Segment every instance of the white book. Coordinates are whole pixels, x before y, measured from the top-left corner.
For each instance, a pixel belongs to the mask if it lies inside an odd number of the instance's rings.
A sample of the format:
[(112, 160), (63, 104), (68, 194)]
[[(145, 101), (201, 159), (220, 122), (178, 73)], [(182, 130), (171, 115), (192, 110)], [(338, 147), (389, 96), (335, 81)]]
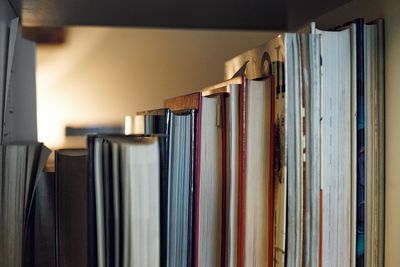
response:
[[(98, 266), (158, 266), (160, 262), (160, 151), (158, 137), (128, 136), (101, 136), (94, 139), (94, 170), (97, 246)], [(112, 219), (114, 229), (109, 227)], [(114, 213), (108, 212), (112, 206)], [(114, 255), (114, 262), (111, 262), (112, 254)], [(110, 197), (111, 189), (113, 197)]]
[(220, 117), (220, 107), (221, 95), (207, 97), (202, 97), (201, 131), (200, 170), (199, 206), (198, 266), (219, 266), (221, 263), (221, 247), (222, 211), (222, 131)]
[(287, 232), (286, 265), (291, 266), (303, 265), (308, 266), (315, 266), (319, 264), (320, 234), (320, 160), (321, 156), (320, 151), (320, 40), (318, 35), (312, 34), (285, 34), (285, 60), (286, 68), (285, 77), (286, 95), (287, 153)]
[[(320, 118), (320, 39), (318, 34), (296, 34), (284, 33), (267, 43), (246, 52), (232, 59), (226, 63), (226, 73), (231, 73), (240, 65), (247, 64), (246, 70), (249, 77), (260, 79), (270, 78), (272, 96), (270, 100), (272, 113), (269, 129), (273, 131), (273, 144), (268, 145), (271, 149), (268, 156), (273, 156), (272, 161), (264, 163), (264, 167), (272, 167), (273, 185), (273, 199), (265, 196), (270, 192), (265, 192), (263, 204), (256, 207), (246, 204), (245, 214), (247, 221), (245, 236), (256, 228), (259, 235), (257, 238), (263, 239), (263, 227), (269, 225), (270, 243), (266, 244), (263, 249), (269, 254), (264, 263), (276, 266), (295, 266), (303, 264), (310, 266), (318, 265), (320, 248)], [(252, 133), (246, 135), (247, 149), (253, 149), (245, 155), (253, 159), (245, 162), (251, 167), (245, 171), (254, 172), (260, 172), (260, 165), (253, 163), (254, 159), (261, 160), (251, 139), (255, 133), (260, 134), (252, 119), (257, 118), (258, 126), (264, 124), (264, 119), (255, 110), (263, 97), (257, 97), (245, 110), (253, 114), (245, 117), (252, 126), (246, 124), (246, 130), (250, 129)], [(262, 187), (260, 180), (245, 179), (249, 185), (246, 189), (246, 202), (254, 204), (260, 196), (257, 192), (258, 187)], [(252, 247), (257, 242), (253, 243), (246, 241), (245, 260), (249, 259), (248, 265), (259, 265), (258, 260), (266, 255), (259, 257)], [(269, 211), (269, 220), (262, 222), (262, 227), (254, 223), (265, 207), (272, 204), (273, 200), (273, 212)], [(255, 93), (249, 88), (249, 95)], [(264, 145), (258, 139), (259, 147)], [(257, 210), (255, 218), (250, 217)], [(271, 133), (263, 131), (266, 136)], [(250, 85), (257, 82), (249, 81)]]
[(121, 165), (122, 173), (121, 177), (123, 186), (122, 186), (124, 218), (124, 231), (123, 242), (125, 251), (123, 266), (149, 266), (159, 266), (160, 262), (159, 252), (160, 250), (160, 199), (159, 194), (160, 172), (160, 163), (159, 144), (157, 138), (136, 142), (121, 143)]
[(227, 184), (226, 188), (227, 194), (227, 208), (226, 212), (227, 222), (227, 238), (226, 242), (227, 246), (226, 259), (226, 265), (230, 267), (238, 266), (238, 260), (239, 246), (238, 242), (239, 234), (239, 200), (240, 195), (239, 186), (239, 168), (240, 164), (239, 157), (239, 149), (240, 151), (239, 142), (239, 116), (240, 110), (239, 85), (231, 85), (229, 97), (227, 98), (226, 105), (226, 120), (227, 158), (226, 156), (227, 164)]
[(350, 266), (351, 262), (352, 226), (352, 148), (351, 144), (352, 130), (352, 100), (351, 36), (350, 29), (334, 32), (316, 30), (321, 36), (321, 57), (322, 61), (321, 88), (322, 92), (321, 97), (322, 113), (321, 128), (321, 146), (322, 164), (321, 168), (322, 214), (323, 235), (322, 240), (322, 265), (327, 266)]
[(270, 226), (269, 214), (270, 167), (270, 144), (271, 110), (271, 81), (268, 79), (264, 81), (248, 81), (248, 89), (246, 93), (246, 135), (245, 190), (245, 218), (244, 223), (245, 227), (244, 250), (244, 266), (264, 266), (268, 262), (269, 250), (269, 244), (270, 236), (269, 232)]

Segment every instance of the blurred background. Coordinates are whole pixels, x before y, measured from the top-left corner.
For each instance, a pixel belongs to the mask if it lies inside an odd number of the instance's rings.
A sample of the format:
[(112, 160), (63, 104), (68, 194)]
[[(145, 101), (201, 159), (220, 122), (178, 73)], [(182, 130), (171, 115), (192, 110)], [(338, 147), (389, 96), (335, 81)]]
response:
[(38, 139), (53, 149), (69, 147), (85, 147), (86, 138), (82, 136), (65, 137), (66, 127), (86, 127), (119, 126), (123, 128), (125, 115), (134, 115), (137, 111), (162, 107), (164, 99), (189, 93), (224, 80), (224, 62), (238, 54), (263, 43), (278, 35), (273, 32), (251, 31), (179, 30), (124, 28), (100, 27), (73, 27), (64, 29), (58, 33), (58, 41), (37, 45), (37, 91)]

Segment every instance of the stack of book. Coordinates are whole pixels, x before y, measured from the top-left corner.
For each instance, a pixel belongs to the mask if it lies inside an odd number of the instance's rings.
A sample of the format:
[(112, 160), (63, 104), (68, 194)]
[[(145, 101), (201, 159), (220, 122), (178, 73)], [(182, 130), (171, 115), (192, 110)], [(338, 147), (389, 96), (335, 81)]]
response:
[[(284, 33), (267, 43), (231, 59), (225, 65), (226, 81), (187, 95), (167, 99), (163, 108), (138, 112), (145, 129), (138, 135), (92, 135), (88, 137), (88, 150), (61, 150), (56, 152), (56, 172), (52, 192), (41, 190), (43, 197), (36, 202), (38, 223), (34, 228), (53, 235), (52, 241), (39, 244), (35, 248), (52, 249), (56, 254), (43, 264), (49, 266), (252, 266), (383, 266), (384, 242), (384, 111), (383, 24), (381, 20), (366, 24), (361, 18), (330, 31), (321, 31), (313, 23), (298, 33)], [(43, 205), (54, 211), (46, 217)], [(49, 217), (56, 218), (53, 222), (45, 221)], [(45, 232), (45, 225), (54, 230)]]

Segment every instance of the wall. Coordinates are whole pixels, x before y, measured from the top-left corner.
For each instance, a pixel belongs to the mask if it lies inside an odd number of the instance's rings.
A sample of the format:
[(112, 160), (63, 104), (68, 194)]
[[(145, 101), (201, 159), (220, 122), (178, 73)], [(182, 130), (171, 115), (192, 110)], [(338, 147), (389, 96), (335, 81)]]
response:
[(386, 105), (386, 181), (386, 198), (385, 239), (385, 266), (392, 267), (400, 266), (400, 211), (399, 207), (400, 185), (400, 144), (399, 140), (400, 132), (400, 59), (400, 0), (356, 0), (323, 16), (318, 20), (319, 24), (326, 27), (330, 27), (357, 17), (364, 17), (370, 20), (382, 17), (385, 21), (385, 49), (386, 93), (385, 97)]
[(274, 33), (256, 32), (166, 30), (115, 28), (98, 28), (81, 27), (69, 29), (66, 43), (59, 46), (37, 46), (37, 84), (39, 140), (53, 148), (77, 146), (83, 146), (85, 141), (81, 138), (64, 138), (65, 125), (122, 124), (125, 115), (134, 115), (136, 111), (161, 107), (165, 98), (185, 94), (209, 85), (219, 82), (223, 79), (223, 62), (235, 55), (271, 39)]

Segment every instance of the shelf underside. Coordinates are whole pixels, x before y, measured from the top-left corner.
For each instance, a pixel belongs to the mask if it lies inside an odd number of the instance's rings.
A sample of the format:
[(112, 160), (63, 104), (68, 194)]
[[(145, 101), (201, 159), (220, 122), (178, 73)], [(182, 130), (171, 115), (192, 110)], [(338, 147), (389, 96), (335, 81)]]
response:
[(220, 1), (210, 0), (194, 0), (190, 1), (176, 0), (99, 0), (95, 1), (85, 0), (9, 0), (17, 11), (21, 13), (23, 26), (32, 27), (57, 27), (87, 25), (110, 26), (150, 27), (159, 28), (184, 28), (252, 30), (286, 30), (295, 29), (308, 21), (321, 15), (328, 11), (345, 3), (350, 0), (332, 0), (328, 1), (310, 0), (224, 0)]

